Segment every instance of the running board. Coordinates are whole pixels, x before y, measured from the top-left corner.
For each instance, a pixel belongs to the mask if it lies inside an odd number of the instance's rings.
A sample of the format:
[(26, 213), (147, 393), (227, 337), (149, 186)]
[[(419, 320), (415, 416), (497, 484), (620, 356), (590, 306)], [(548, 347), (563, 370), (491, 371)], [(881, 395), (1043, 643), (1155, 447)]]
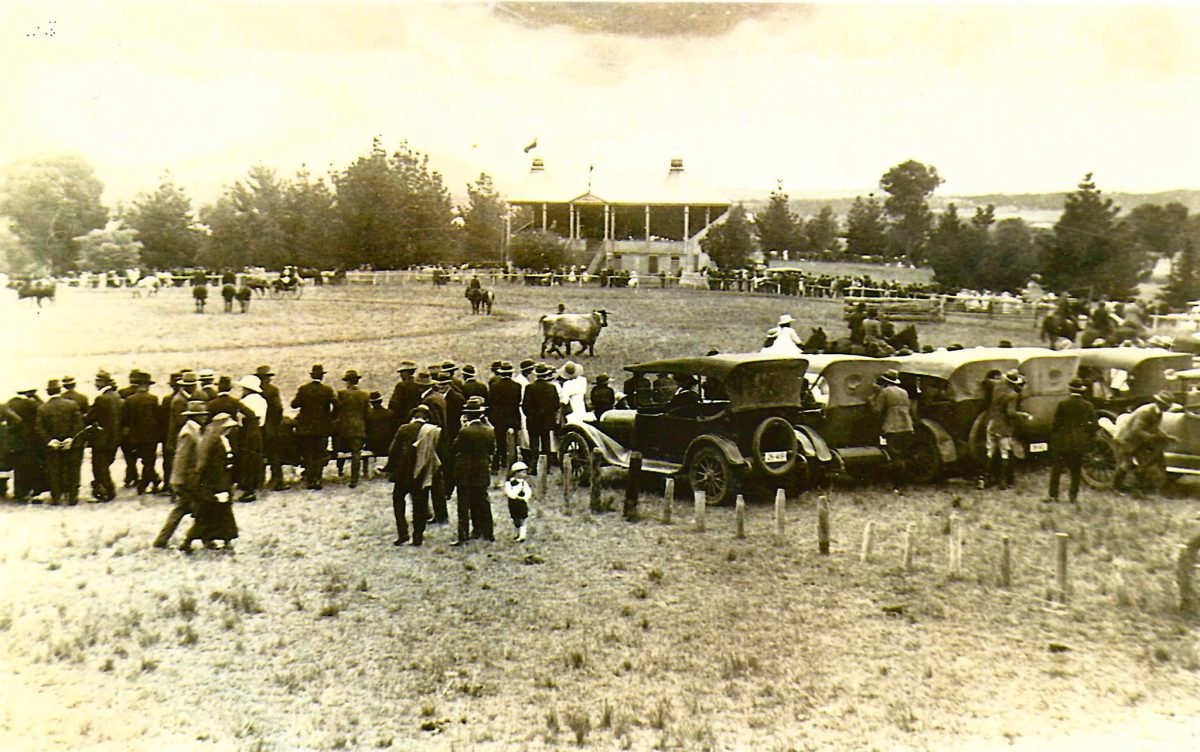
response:
[[(659, 460), (643, 460), (641, 467), (642, 471), (663, 475), (673, 475), (680, 472), (684, 469), (682, 464)], [(629, 466), (629, 453), (624, 453), (619, 456), (616, 466), (627, 470)]]
[(1200, 469), (1192, 468), (1173, 467), (1169, 466), (1165, 468), (1165, 472), (1170, 474), (1187, 475), (1195, 475), (1200, 476)]

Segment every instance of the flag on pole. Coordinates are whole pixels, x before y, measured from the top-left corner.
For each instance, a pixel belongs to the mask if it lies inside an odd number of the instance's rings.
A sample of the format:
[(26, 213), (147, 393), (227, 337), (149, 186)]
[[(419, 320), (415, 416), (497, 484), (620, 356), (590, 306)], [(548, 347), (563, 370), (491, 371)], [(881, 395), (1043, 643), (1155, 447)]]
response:
[(537, 139), (536, 137), (523, 149), (524, 153), (528, 153), (532, 150), (537, 147)]

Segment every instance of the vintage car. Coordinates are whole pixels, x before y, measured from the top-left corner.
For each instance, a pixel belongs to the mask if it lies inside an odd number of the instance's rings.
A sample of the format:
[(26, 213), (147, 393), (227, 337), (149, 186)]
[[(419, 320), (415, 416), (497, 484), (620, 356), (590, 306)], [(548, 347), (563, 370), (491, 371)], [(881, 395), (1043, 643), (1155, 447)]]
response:
[(972, 432), (983, 409), (985, 397), (983, 381), (991, 370), (1006, 371), (1018, 368), (1020, 361), (1009, 348), (973, 348), (960, 350), (924, 353), (895, 357), (903, 385), (916, 400), (919, 422), (936, 437), (944, 469), (963, 475), (977, 473), (982, 460), (981, 447), (971, 444)]
[[(610, 409), (596, 422), (577, 415), (568, 420), (559, 435), (562, 454), (571, 457), (579, 482), (589, 483), (589, 460), (593, 449), (600, 448), (606, 465), (628, 468), (632, 451), (641, 452), (643, 471), (665, 475), (681, 475), (712, 504), (729, 503), (741, 490), (778, 487), (799, 490), (819, 478), (887, 465), (889, 459), (879, 440), (876, 420), (868, 417), (865, 401), (876, 375), (896, 365), (890, 361), (840, 355), (793, 357), (753, 353), (681, 358), (638, 364), (625, 368), (633, 374), (687, 375), (701, 380), (703, 397), (694, 403), (672, 408), (661, 393), (651, 390), (640, 391), (636, 409)], [(936, 456), (936, 449), (929, 445), (916, 452), (921, 457)], [(930, 459), (937, 471), (941, 460)], [(910, 458), (911, 465), (923, 464)]]
[(1080, 377), (1092, 382), (1092, 391), (1088, 396), (1102, 414), (1112, 419), (1151, 400), (1154, 394), (1164, 389), (1171, 389), (1170, 378), (1174, 373), (1192, 369), (1192, 355), (1185, 353), (1177, 353), (1155, 348), (1121, 347), (1087, 348), (1069, 351), (1079, 356)]
[[(1188, 369), (1172, 373), (1163, 381), (1179, 406), (1163, 413), (1161, 428), (1171, 438), (1165, 447), (1163, 455), (1166, 478), (1172, 480), (1184, 476), (1200, 475), (1200, 369)], [(1084, 480), (1093, 487), (1104, 488), (1111, 487), (1116, 465), (1116, 448), (1115, 437), (1121, 422), (1127, 418), (1127, 412), (1114, 420), (1109, 416), (1102, 416), (1096, 442), (1085, 458), (1083, 469)]]

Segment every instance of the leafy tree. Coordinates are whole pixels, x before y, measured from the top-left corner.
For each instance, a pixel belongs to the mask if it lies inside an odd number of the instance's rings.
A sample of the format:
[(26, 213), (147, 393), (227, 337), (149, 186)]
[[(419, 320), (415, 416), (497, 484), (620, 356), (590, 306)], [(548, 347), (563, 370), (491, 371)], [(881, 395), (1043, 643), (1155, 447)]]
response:
[(754, 241), (750, 224), (744, 206), (739, 203), (727, 212), (723, 221), (710, 227), (708, 231), (700, 241), (700, 246), (717, 268), (725, 270), (743, 268), (747, 265), (750, 255), (754, 250)]
[(345, 235), (347, 257), (360, 264), (367, 263), (377, 268), (396, 268), (439, 261), (449, 249), (453, 236), (451, 202), (440, 175), (429, 167), (428, 157), (413, 150), (404, 142), (389, 156), (377, 137), (368, 152), (334, 177), (337, 197), (337, 208)]
[(865, 202), (861, 196), (856, 198), (847, 215), (846, 244), (848, 252), (855, 255), (875, 256), (884, 254), (887, 248), (887, 227), (882, 206), (872, 193)]
[(929, 234), (932, 227), (933, 217), (928, 205), (928, 197), (944, 182), (935, 168), (913, 160), (909, 160), (889, 169), (880, 179), (880, 186), (889, 195), (884, 203), (884, 210), (891, 221), (889, 232), (892, 255), (905, 257), (914, 262), (922, 262), (925, 258)]
[(1139, 252), (1156, 256), (1174, 256), (1182, 249), (1187, 232), (1189, 216), (1187, 207), (1177, 202), (1173, 202), (1163, 206), (1148, 204), (1142, 204), (1134, 208), (1124, 219), (1119, 229), (1122, 241), (1136, 246)]
[(301, 168), (294, 179), (283, 187), (282, 225), (286, 263), (321, 268), (358, 266), (357, 260), (347, 255), (334, 195), (328, 184), (319, 177), (314, 180), (305, 168)]
[(1162, 291), (1161, 297), (1168, 305), (1174, 308), (1181, 308), (1193, 301), (1200, 299), (1200, 267), (1197, 263), (1194, 244), (1191, 238), (1187, 238), (1184, 242), (1182, 248), (1174, 258), (1168, 283)]
[(993, 204), (989, 204), (985, 207), (977, 207), (975, 214), (971, 221), (972, 226), (977, 229), (987, 231), (995, 222), (995, 208)]
[(466, 259), (477, 263), (499, 261), (504, 237), (504, 222), (505, 206), (493, 184), (492, 178), (485, 173), (481, 173), (473, 185), (467, 185), (469, 201), (468, 207), (459, 211), (463, 221), (463, 248)]
[(177, 186), (168, 172), (153, 194), (140, 194), (130, 209), (124, 212), (124, 221), (137, 232), (137, 236), (142, 244), (142, 264), (148, 268), (165, 269), (188, 266), (194, 262), (199, 245), (200, 233), (194, 225), (191, 202), (181, 187)]
[(252, 166), (246, 177), (227, 189), (217, 202), (202, 212), (202, 219), (211, 231), (211, 243), (203, 260), (208, 266), (237, 268), (248, 265), (260, 265), (272, 268), (279, 268), (293, 260), (286, 243), (284, 200), (284, 185), (278, 180), (275, 170), (262, 166)]
[(761, 250), (765, 253), (777, 253), (783, 251), (803, 251), (806, 239), (802, 232), (802, 227), (797, 217), (789, 208), (789, 196), (778, 186), (772, 192), (767, 208), (755, 215), (754, 223)]
[(804, 224), (803, 230), (810, 250), (819, 252), (839, 250), (838, 236), (839, 230), (838, 220), (831, 206), (823, 206), (816, 215), (808, 219)]
[(995, 223), (988, 232), (983, 232), (982, 245), (982, 257), (977, 265), (978, 284), (986, 289), (1018, 291), (1023, 287), (1033, 273), (1037, 270), (1038, 250), (1034, 232), (1025, 221), (1019, 218), (1008, 218)]
[(554, 269), (563, 265), (566, 257), (565, 244), (561, 238), (553, 233), (540, 230), (531, 230), (514, 235), (509, 245), (509, 252), (514, 267), (542, 271)]
[(973, 255), (968, 228), (959, 217), (957, 207), (954, 203), (950, 203), (938, 218), (930, 238), (929, 262), (934, 271), (936, 280), (941, 284), (951, 288), (975, 287), (976, 283)]
[(19, 239), (37, 265), (47, 267), (55, 274), (73, 269), (79, 250), (73, 239), (105, 225), (109, 214), (101, 202), (103, 185), (87, 162), (77, 155), (65, 154), (57, 156), (19, 162), (8, 172), (0, 205), (0, 214), (9, 218), (11, 230)]
[(1116, 232), (1115, 219), (1120, 210), (1111, 199), (1104, 197), (1088, 172), (1075, 192), (1067, 195), (1064, 210), (1054, 228), (1054, 239), (1045, 246), (1041, 261), (1042, 273), (1047, 284), (1053, 289), (1078, 291), (1084, 288), (1111, 298), (1125, 297), (1130, 294), (1146, 267), (1149, 258), (1133, 244), (1121, 242)]
[(136, 230), (126, 227), (119, 219), (110, 221), (102, 228), (94, 229), (84, 235), (73, 238), (78, 244), (80, 250), (77, 265), (81, 270), (97, 272), (108, 271), (117, 271), (139, 267), (143, 244), (135, 239)]

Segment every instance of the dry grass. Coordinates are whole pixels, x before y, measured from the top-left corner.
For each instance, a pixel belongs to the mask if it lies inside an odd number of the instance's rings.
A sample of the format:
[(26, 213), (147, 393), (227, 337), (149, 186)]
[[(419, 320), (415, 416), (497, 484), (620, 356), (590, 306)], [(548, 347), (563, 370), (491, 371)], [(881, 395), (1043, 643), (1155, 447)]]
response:
[[(449, 548), (452, 530), (434, 526), (423, 549), (393, 548), (389, 485), (368, 481), (353, 492), (335, 480), (320, 494), (293, 489), (235, 509), (242, 532), (235, 555), (198, 551), (190, 557), (147, 548), (170, 505), (162, 498), (122, 496), (115, 504), (61, 509), (0, 506), (0, 575), (21, 592), (0, 605), (1, 748), (242, 749), (872, 749), (1084, 746), (1087, 733), (1130, 736), (1154, 748), (1190, 749), (1200, 705), (1200, 643), (1171, 611), (1174, 545), (1195, 527), (1189, 499), (1142, 502), (1091, 494), (1080, 509), (1041, 506), (1042, 475), (1026, 476), (1018, 493), (984, 495), (961, 484), (894, 497), (867, 487), (832, 489), (834, 552), (816, 554), (815, 500), (807, 495), (790, 504), (787, 542), (775, 544), (770, 506), (749, 506), (746, 540), (734, 540), (733, 510), (711, 509), (705, 534), (690, 532), (690, 510), (677, 503), (671, 526), (652, 519), (661, 501), (644, 495), (646, 520), (627, 524), (617, 514), (564, 516), (560, 503), (543, 504), (527, 542)], [(574, 309), (603, 306), (615, 313), (589, 374), (635, 360), (706, 349), (747, 350), (783, 309), (835, 330), (834, 305), (735, 295), (581, 290), (502, 290), (498, 317), (470, 319), (459, 291), (322, 290), (299, 301), (255, 301), (251, 316), (195, 315), (179, 290), (150, 301), (128, 301), (119, 292), (68, 295), (50, 312), (18, 320), (16, 331), (37, 345), (13, 369), (13, 378), (139, 366), (157, 372), (203, 361), (237, 374), (266, 361), (277, 367), (288, 397), (312, 362), (367, 370), (368, 388), (387, 388), (393, 360), (453, 358), (485, 365), (498, 356), (517, 360), (536, 346), (532, 316), (560, 299)], [(945, 342), (1030, 341), (1033, 331), (972, 324), (934, 329)], [(1066, 605), (1053, 602), (1053, 533), (1070, 533), (1074, 592)], [(946, 520), (953, 509), (965, 522), (964, 577), (948, 577)], [(996, 587), (1000, 535), (1013, 538), (1014, 587)], [(917, 571), (905, 575), (900, 564), (901, 536), (910, 522), (916, 529)], [(875, 522), (875, 557), (860, 564), (857, 547), (866, 521)], [(70, 341), (85, 315), (96, 327), (86, 341)], [(330, 320), (346, 321), (347, 341), (330, 341)], [(492, 509), (502, 531), (508, 514), (498, 495)], [(134, 323), (155, 320), (153, 333)]]

